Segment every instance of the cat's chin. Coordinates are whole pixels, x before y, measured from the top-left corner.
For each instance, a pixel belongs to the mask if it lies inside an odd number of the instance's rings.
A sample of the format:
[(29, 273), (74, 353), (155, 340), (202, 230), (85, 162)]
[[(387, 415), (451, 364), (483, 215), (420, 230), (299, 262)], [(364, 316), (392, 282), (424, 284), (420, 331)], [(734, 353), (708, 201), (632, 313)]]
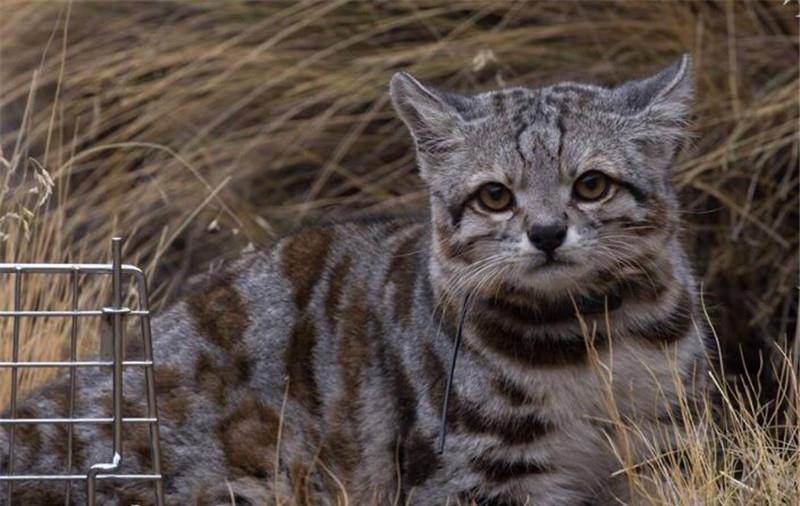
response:
[(573, 270), (577, 268), (578, 264), (570, 259), (561, 256), (553, 257), (546, 257), (539, 255), (525, 263), (526, 270), (532, 274), (551, 274), (568, 270)]
[(564, 258), (557, 258), (553, 259), (542, 259), (532, 262), (525, 266), (524, 272), (514, 278), (515, 283), (537, 291), (551, 294), (566, 291), (575, 287), (578, 282), (588, 276), (587, 266)]

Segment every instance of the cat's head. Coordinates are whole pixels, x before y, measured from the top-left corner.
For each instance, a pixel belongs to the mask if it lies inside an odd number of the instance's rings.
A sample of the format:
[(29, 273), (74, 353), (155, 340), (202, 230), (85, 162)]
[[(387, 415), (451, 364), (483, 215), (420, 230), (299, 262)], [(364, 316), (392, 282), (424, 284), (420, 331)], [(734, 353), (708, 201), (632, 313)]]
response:
[(611, 88), (567, 82), (542, 88), (512, 88), (467, 96), (425, 86), (407, 73), (396, 73), (390, 84), (395, 107), (414, 137), (420, 171), (430, 191), (436, 263), (453, 282), (467, 289), (498, 279), (544, 291), (571, 290), (591, 281), (594, 275), (638, 263), (659, 253), (674, 233), (678, 220), (677, 200), (667, 172), (682, 144), (692, 91), (691, 60), (687, 55), (655, 75)]

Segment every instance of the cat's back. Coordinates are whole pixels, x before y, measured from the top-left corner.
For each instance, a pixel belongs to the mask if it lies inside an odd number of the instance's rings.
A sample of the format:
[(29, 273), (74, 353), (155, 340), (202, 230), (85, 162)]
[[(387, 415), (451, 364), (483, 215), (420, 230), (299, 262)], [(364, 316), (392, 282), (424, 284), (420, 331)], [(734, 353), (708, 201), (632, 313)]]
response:
[[(422, 286), (426, 229), (417, 218), (370, 219), (310, 227), (278, 240), (272, 247), (238, 260), (223, 272), (197, 282), (180, 301), (154, 319), (152, 325), (164, 473), (168, 476), (167, 495), (184, 503), (196, 499), (199, 490), (214, 491), (221, 475), (234, 478), (273, 475), (277, 442), (283, 440), (281, 454), (314, 460), (304, 447), (313, 445), (321, 430), (332, 434), (326, 444), (340, 452), (347, 450), (336, 442), (336, 426), (344, 431), (352, 412), (352, 383), (366, 381), (370, 352), (384, 346), (395, 320), (411, 316), (412, 299)], [(33, 472), (52, 472), (53, 463), (42, 456), (59, 453), (64, 437), (52, 426), (34, 428), (42, 444), (36, 448), (20, 448), (17, 453), (17, 468)], [(96, 372), (79, 377), (80, 416), (105, 416), (110, 384), (108, 376)], [(135, 473), (149, 468), (147, 432), (129, 431), (123, 436), (125, 448), (124, 472)], [(104, 461), (107, 440), (95, 427), (77, 428), (74, 441), (82, 450), (78, 464)], [(59, 380), (50, 388), (33, 395), (23, 404), (33, 417), (51, 415), (58, 409), (52, 391), (64, 386)], [(139, 370), (125, 370), (125, 405), (137, 412), (145, 410)], [(57, 492), (53, 487), (35, 485), (16, 489), (26, 500)], [(129, 492), (147, 494), (145, 484)]]
[[(308, 227), (281, 239), (268, 249), (239, 260), (223, 273), (212, 277), (194, 288), (188, 297), (155, 323), (156, 352), (166, 359), (166, 367), (172, 361), (190, 362), (196, 378), (216, 371), (239, 371), (240, 382), (223, 373), (223, 378), (205, 382), (217, 398), (228, 398), (233, 391), (243, 386), (269, 397), (287, 396), (309, 414), (317, 414), (325, 400), (325, 390), (334, 388), (318, 378), (333, 377), (341, 362), (349, 359), (340, 351), (353, 345), (342, 342), (357, 335), (373, 340), (368, 346), (380, 346), (388, 335), (415, 322), (414, 308), (427, 290), (427, 252), (428, 231), (424, 221), (414, 216), (366, 219)], [(177, 328), (185, 335), (175, 340)], [(273, 398), (271, 402), (280, 404), (281, 399)]]
[[(242, 290), (256, 302), (272, 298), (273, 302), (290, 301), (295, 309), (302, 312), (310, 306), (325, 311), (330, 315), (335, 312), (341, 290), (346, 285), (356, 284), (365, 291), (365, 296), (376, 296), (385, 290), (386, 274), (395, 274), (392, 279), (397, 282), (400, 272), (411, 276), (423, 259), (428, 239), (425, 221), (417, 216), (402, 217), (371, 217), (351, 221), (330, 223), (304, 228), (279, 240), (267, 250), (239, 261), (233, 268)], [(332, 298), (320, 301), (320, 296), (326, 285), (333, 290)], [(280, 301), (273, 299), (278, 295), (282, 296)], [(320, 303), (326, 303), (329, 307), (320, 307)]]

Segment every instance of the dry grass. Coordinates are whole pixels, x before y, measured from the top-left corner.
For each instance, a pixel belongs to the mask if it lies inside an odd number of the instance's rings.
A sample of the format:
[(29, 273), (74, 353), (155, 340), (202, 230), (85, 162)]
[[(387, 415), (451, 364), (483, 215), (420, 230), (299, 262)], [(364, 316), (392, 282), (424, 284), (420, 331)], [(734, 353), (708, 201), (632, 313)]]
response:
[[(800, 503), (800, 406), (798, 400), (798, 363), (784, 354), (777, 363), (781, 385), (774, 404), (765, 405), (756, 398), (751, 390), (731, 387), (719, 374), (709, 375), (714, 404), (707, 399), (699, 403), (684, 398), (673, 429), (663, 436), (679, 442), (678, 450), (664, 450), (654, 443), (652, 436), (643, 432), (634, 421), (614, 420), (614, 445), (624, 465), (616, 472), (626, 477), (639, 498), (635, 504), (684, 505), (794, 505)], [(625, 449), (638, 446), (647, 448), (657, 456), (645, 463), (626, 458)]]
[[(771, 2), (441, 2), (414, 0), (391, 2), (74, 2), (27, 2), (4, 0), (0, 10), (0, 261), (102, 261), (113, 233), (127, 236), (125, 258), (148, 269), (156, 307), (174, 299), (187, 275), (213, 269), (218, 259), (267, 240), (309, 219), (346, 209), (401, 210), (424, 205), (424, 192), (414, 170), (408, 137), (390, 110), (386, 89), (391, 73), (402, 68), (442, 85), (471, 92), (506, 84), (542, 84), (565, 78), (590, 78), (606, 84), (651, 72), (687, 50), (694, 54), (697, 77), (696, 141), (679, 160), (674, 175), (686, 205), (687, 237), (703, 281), (704, 295), (726, 359), (725, 391), (737, 421), (714, 439), (724, 446), (722, 454), (696, 447), (700, 465), (683, 481), (675, 477), (676, 497), (720, 498), (732, 503), (787, 504), (788, 476), (797, 484), (797, 455), (773, 443), (763, 407), (795, 379), (779, 381), (768, 365), (796, 334), (798, 262), (798, 32), (795, 5)], [(23, 356), (44, 359), (63, 354), (64, 322), (40, 320), (24, 329)], [(25, 302), (35, 305), (67, 295), (67, 285), (32, 280)], [(108, 296), (104, 286), (87, 280), (83, 288), (86, 305)], [(41, 373), (22, 376), (25, 388), (45, 380)], [(4, 359), (8, 356), (7, 326), (0, 326)], [(5, 309), (10, 286), (0, 286), (0, 303)], [(796, 436), (797, 424), (784, 431)]]

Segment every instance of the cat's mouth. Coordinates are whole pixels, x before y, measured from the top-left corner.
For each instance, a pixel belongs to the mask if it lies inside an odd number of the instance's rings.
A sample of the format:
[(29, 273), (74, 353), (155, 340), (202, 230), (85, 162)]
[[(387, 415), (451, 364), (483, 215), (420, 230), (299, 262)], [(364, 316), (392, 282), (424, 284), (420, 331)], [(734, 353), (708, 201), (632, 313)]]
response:
[(570, 267), (576, 264), (573, 262), (561, 259), (552, 259), (548, 258), (538, 269), (554, 269)]
[(575, 266), (577, 262), (561, 257), (557, 257), (553, 255), (547, 255), (544, 259), (537, 257), (533, 258), (529, 268), (532, 270), (538, 271), (547, 270), (553, 270)]

